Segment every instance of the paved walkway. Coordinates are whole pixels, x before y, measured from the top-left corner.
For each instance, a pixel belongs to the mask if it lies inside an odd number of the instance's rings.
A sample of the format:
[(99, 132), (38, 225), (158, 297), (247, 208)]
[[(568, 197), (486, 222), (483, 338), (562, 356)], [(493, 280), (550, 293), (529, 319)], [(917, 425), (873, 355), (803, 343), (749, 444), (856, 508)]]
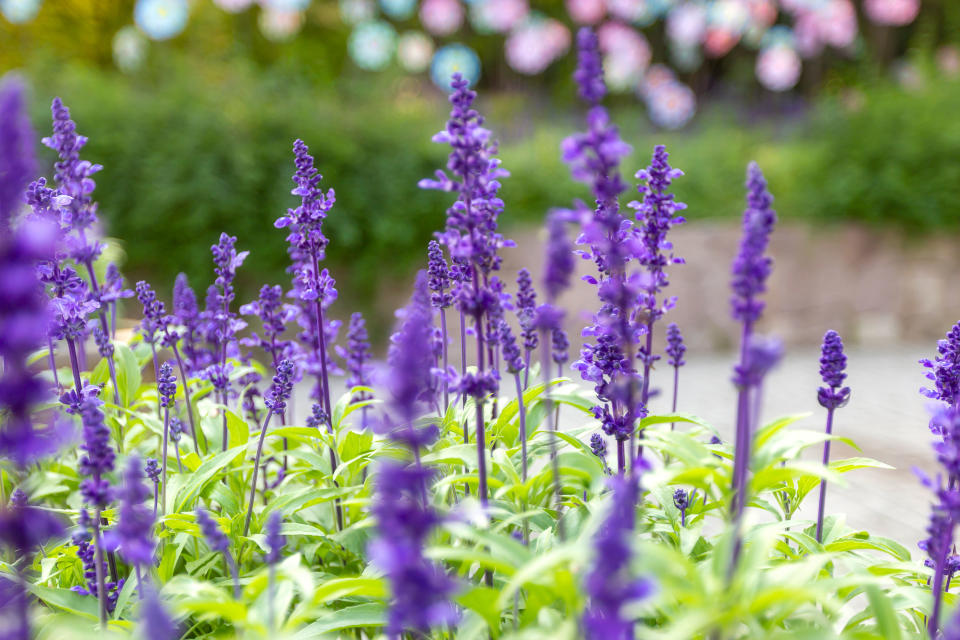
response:
[[(922, 468), (932, 475), (937, 471), (931, 445), (933, 438), (927, 427), (926, 399), (917, 392), (924, 381), (918, 358), (931, 355), (933, 345), (850, 351), (848, 369), (852, 396), (849, 404), (838, 411), (833, 432), (855, 440), (862, 450), (860, 454), (844, 445), (833, 446), (832, 458), (860, 455), (874, 458), (895, 466), (894, 470), (865, 469), (847, 473), (848, 486), (831, 486), (827, 494), (828, 513), (845, 512), (850, 527), (867, 529), (876, 535), (891, 537), (916, 552), (916, 541), (922, 538), (929, 514), (930, 493), (922, 487), (912, 471), (914, 467)], [(735, 409), (735, 391), (730, 381), (733, 356), (710, 353), (690, 353), (687, 358), (688, 365), (681, 370), (679, 411), (696, 414), (714, 425), (725, 439), (732, 438)], [(769, 377), (765, 386), (764, 420), (788, 414), (812, 412), (811, 416), (797, 424), (809, 429), (823, 429), (825, 412), (816, 401), (816, 390), (819, 385), (818, 352), (793, 349)], [(803, 515), (815, 518), (816, 495), (812, 492)], [(654, 400), (653, 410), (669, 409), (669, 391), (665, 396)], [(820, 459), (819, 448), (811, 458)]]

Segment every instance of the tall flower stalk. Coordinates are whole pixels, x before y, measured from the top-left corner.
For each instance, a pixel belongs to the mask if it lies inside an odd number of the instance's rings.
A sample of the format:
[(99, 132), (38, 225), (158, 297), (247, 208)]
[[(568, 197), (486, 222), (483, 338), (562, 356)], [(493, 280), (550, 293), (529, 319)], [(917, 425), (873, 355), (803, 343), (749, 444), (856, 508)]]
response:
[(237, 564), (229, 549), (229, 541), (217, 523), (205, 509), (199, 507), (195, 513), (197, 523), (211, 551), (222, 554), (232, 577), (234, 599), (239, 601), (241, 594)]
[(486, 451), (484, 417), (484, 399), (498, 390), (498, 374), (495, 368), (492, 345), (496, 343), (501, 309), (502, 285), (494, 274), (500, 267), (499, 248), (514, 245), (497, 231), (498, 218), (503, 209), (503, 202), (499, 197), (500, 179), (510, 174), (500, 167), (496, 143), (492, 141), (490, 131), (483, 127), (483, 118), (473, 106), (477, 94), (470, 90), (468, 81), (457, 72), (452, 79), (450, 101), (452, 108), (446, 127), (432, 138), (434, 142), (448, 144), (451, 148), (447, 165), (450, 175), (441, 170), (436, 171), (436, 179), (424, 179), (419, 182), (419, 187), (457, 193), (457, 200), (447, 211), (446, 229), (437, 235), (439, 242), (446, 247), (458, 270), (458, 276), (454, 278), (454, 297), (463, 316), (472, 318), (476, 341), (476, 372), (462, 372), (456, 388), (462, 395), (474, 397), (476, 409), (476, 436), (479, 471), (479, 497), (483, 507), (487, 505)]
[(627, 187), (619, 171), (620, 160), (631, 150), (621, 139), (601, 102), (606, 92), (597, 35), (590, 28), (582, 28), (577, 36), (578, 66), (574, 76), (582, 99), (590, 106), (587, 115), (588, 131), (567, 137), (562, 146), (563, 160), (569, 165), (573, 178), (590, 185), (596, 204), (592, 210), (581, 203), (577, 204), (576, 212), (581, 224), (581, 235), (576, 242), (587, 247), (578, 252), (583, 258), (593, 260), (599, 277), (589, 276), (585, 280), (597, 287), (600, 308), (594, 316), (591, 324), (581, 334), (594, 340), (582, 346), (579, 358), (573, 365), (583, 379), (593, 383), (599, 402), (593, 410), (605, 433), (615, 438), (617, 445), (618, 472), (623, 474), (632, 455), (636, 421), (645, 414), (645, 406), (637, 398), (643, 383), (631, 362), (638, 336), (634, 307), (640, 293), (639, 278), (627, 274), (628, 261), (636, 258), (637, 245), (632, 224), (621, 215), (618, 199)]
[(433, 315), (425, 274), (420, 272), (410, 304), (404, 309), (388, 354), (388, 369), (385, 381), (388, 409), (376, 428), (410, 457), (402, 462), (386, 459), (377, 466), (376, 489), (372, 510), (377, 522), (378, 535), (369, 545), (370, 558), (385, 574), (390, 584), (391, 598), (388, 606), (386, 632), (390, 640), (398, 640), (408, 632), (425, 638), (433, 627), (451, 624), (456, 620), (456, 611), (449, 599), (455, 585), (442, 569), (424, 556), (424, 543), (440, 518), (429, 502), (427, 485), (433, 474), (421, 464), (420, 449), (436, 439), (439, 431), (436, 425), (419, 426), (417, 420), (428, 406), (424, 399), (436, 392), (430, 346)]
[(235, 297), (234, 281), (237, 269), (244, 263), (249, 251), (237, 252), (235, 246), (237, 238), (221, 232), (218, 244), (211, 246), (216, 277), (214, 284), (208, 291), (208, 304), (212, 317), (212, 334), (214, 338), (215, 350), (214, 363), (208, 366), (203, 375), (211, 381), (219, 402), (222, 406), (221, 412), (222, 426), (222, 450), (226, 451), (228, 444), (227, 408), (230, 391), (230, 375), (233, 367), (227, 360), (237, 354), (236, 332), (244, 327), (246, 323), (238, 319), (236, 315), (231, 309), (231, 304)]
[[(634, 620), (628, 619), (623, 610), (627, 604), (641, 600), (651, 595), (654, 589), (654, 582), (648, 578), (638, 578), (631, 572), (632, 548), (636, 517), (635, 512), (639, 493), (638, 474), (612, 476), (608, 481), (611, 488), (609, 512), (594, 539), (594, 558), (592, 567), (587, 575), (585, 585), (589, 603), (582, 620), (584, 637), (588, 640), (632, 640), (634, 636)], [(630, 466), (636, 468), (642, 466), (642, 460)]]
[[(453, 296), (450, 292), (450, 270), (439, 243), (435, 240), (431, 240), (428, 244), (428, 285), (431, 292), (431, 303), (438, 312), (440, 319), (440, 323), (442, 347), (442, 371), (447, 372), (449, 365), (449, 356), (448, 351), (449, 339), (446, 318), (446, 309), (453, 304)], [(449, 406), (449, 383), (446, 377), (441, 381), (443, 389), (443, 409), (445, 413)]]
[(733, 294), (731, 301), (733, 318), (742, 323), (740, 355), (735, 382), (738, 390), (733, 483), (734, 498), (733, 511), (738, 521), (746, 503), (746, 481), (751, 449), (751, 440), (756, 418), (752, 411), (752, 403), (757, 386), (745, 383), (754, 379), (746, 375), (757, 366), (748, 361), (748, 352), (755, 325), (764, 310), (764, 303), (759, 297), (766, 289), (766, 281), (772, 270), (772, 260), (766, 253), (771, 233), (776, 222), (776, 214), (771, 208), (773, 198), (767, 190), (766, 181), (756, 163), (750, 163), (747, 174), (747, 206), (743, 218), (743, 233), (738, 253), (732, 267), (732, 285)]
[[(0, 429), (0, 455), (5, 461), (5, 477), (12, 483), (24, 475), (28, 466), (55, 452), (63, 442), (63, 421), (55, 414), (48, 427), (39, 427), (34, 410), (50, 398), (49, 386), (33, 372), (28, 364), (29, 355), (48, 340), (49, 315), (45, 296), (34, 265), (53, 256), (57, 237), (56, 229), (48, 220), (27, 219), (19, 226), (13, 217), (22, 205), (23, 192), (35, 168), (33, 142), (22, 84), (15, 77), (4, 77), (0, 82), (0, 274), (0, 355), (0, 410), (4, 414)], [(4, 630), (10, 638), (32, 638), (25, 572), (32, 565), (34, 553), (45, 540), (62, 534), (62, 524), (52, 512), (30, 505), (26, 492), (16, 488), (6, 504), (0, 505), (0, 544), (11, 559), (8, 566), (14, 576), (5, 581)]]
[[(847, 375), (844, 371), (847, 361), (841, 337), (835, 330), (826, 331), (821, 349), (820, 374), (825, 386), (818, 388), (818, 401), (827, 411), (825, 433), (830, 437), (833, 432), (834, 411), (848, 403), (850, 396), (850, 388), (842, 385)], [(822, 542), (822, 535), (827, 483), (825, 478), (820, 482), (816, 536), (818, 542)], [(825, 467), (829, 464), (831, 439), (824, 441), (822, 462)]]
[(662, 293), (669, 283), (665, 268), (671, 264), (683, 264), (684, 260), (673, 255), (673, 245), (667, 238), (669, 230), (685, 220), (677, 213), (685, 209), (686, 205), (675, 200), (675, 196), (667, 191), (674, 179), (683, 175), (682, 171), (671, 167), (668, 162), (668, 153), (663, 145), (657, 145), (654, 149), (650, 165), (645, 169), (638, 171), (635, 176), (641, 183), (637, 188), (643, 200), (631, 202), (629, 206), (636, 210), (637, 232), (642, 247), (638, 261), (645, 272), (640, 285), (639, 310), (645, 334), (644, 341), (638, 352), (638, 357), (643, 365), (643, 382), (640, 401), (645, 406), (649, 401), (651, 372), (655, 361), (660, 358), (653, 351), (653, 332), (655, 322), (676, 304), (676, 297), (661, 297)]
[(248, 507), (244, 523), (244, 536), (248, 535), (257, 488), (257, 481), (264, 442), (271, 417), (275, 415), (283, 415), (286, 409), (286, 404), (292, 392), (293, 385), (294, 363), (287, 358), (278, 363), (275, 375), (269, 392), (265, 400), (268, 412), (263, 421), (259, 437), (250, 487), (250, 497), (248, 503)]
[[(329, 327), (324, 318), (324, 310), (336, 299), (337, 291), (327, 269), (320, 270), (320, 262), (325, 256), (325, 250), (329, 241), (323, 233), (322, 224), (335, 202), (335, 190), (329, 189), (325, 194), (319, 186), (322, 176), (315, 167), (307, 145), (299, 139), (294, 142), (296, 172), (292, 178), (296, 186), (290, 193), (300, 198), (300, 204), (275, 221), (275, 228), (289, 228), (287, 239), (289, 245), (288, 252), (292, 260), (293, 288), (291, 294), (298, 299), (304, 312), (300, 317), (313, 350), (308, 357), (308, 370), (314, 371), (319, 381), (318, 397), (327, 416), (332, 416), (327, 340)], [(335, 505), (338, 530), (343, 528), (343, 512), (338, 498)], [(336, 452), (331, 445), (329, 452), (332, 474), (338, 466)], [(333, 433), (332, 424), (327, 421), (328, 435)]]
[(168, 478), (168, 445), (170, 438), (170, 408), (173, 404), (173, 400), (177, 390), (176, 379), (173, 374), (172, 367), (168, 362), (164, 362), (159, 368), (158, 390), (160, 398), (160, 404), (163, 410), (163, 440), (161, 456), (162, 470), (161, 515), (165, 515)]
[(95, 564), (96, 593), (99, 603), (100, 625), (106, 630), (108, 607), (107, 581), (105, 574), (104, 549), (101, 531), (101, 512), (110, 505), (111, 488), (106, 475), (114, 469), (115, 454), (110, 444), (110, 433), (104, 422), (104, 416), (100, 408), (102, 402), (94, 396), (85, 399), (80, 407), (80, 412), (83, 425), (83, 443), (81, 447), (85, 453), (81, 457), (79, 463), (80, 472), (86, 477), (81, 484), (81, 493), (85, 503), (95, 510), (90, 525), (92, 536), (93, 560)]
[[(679, 375), (680, 368), (685, 364), (684, 356), (686, 349), (679, 326), (675, 323), (670, 323), (667, 328), (667, 346), (665, 350), (668, 357), (668, 363), (673, 369), (673, 379), (671, 412), (676, 414), (678, 403)], [(673, 430), (675, 425), (671, 422), (671, 430)]]

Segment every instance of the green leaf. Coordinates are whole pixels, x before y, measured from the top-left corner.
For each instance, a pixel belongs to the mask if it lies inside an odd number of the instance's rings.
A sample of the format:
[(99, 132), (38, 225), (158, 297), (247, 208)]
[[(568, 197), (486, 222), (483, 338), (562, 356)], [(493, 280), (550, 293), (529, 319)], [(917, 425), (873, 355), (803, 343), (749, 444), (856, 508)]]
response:
[(386, 621), (384, 605), (379, 603), (366, 603), (332, 611), (321, 616), (314, 622), (303, 629), (301, 633), (314, 634), (323, 634), (350, 628), (375, 627), (382, 627)]
[(901, 628), (894, 608), (891, 602), (888, 598), (879, 588), (874, 585), (868, 585), (866, 588), (866, 593), (877, 624), (877, 629), (882, 637), (886, 640), (898, 640), (902, 637)]
[(80, 616), (95, 620), (99, 619), (98, 603), (97, 599), (77, 593), (67, 589), (58, 589), (28, 583), (26, 588), (38, 598), (47, 604)]
[(360, 596), (376, 598), (383, 598), (387, 594), (383, 579), (358, 576), (332, 579), (318, 586), (314, 592), (312, 600), (315, 605), (324, 604), (352, 596)]
[(459, 596), (457, 600), (462, 606), (479, 614), (487, 623), (491, 637), (496, 638), (500, 637), (500, 610), (497, 606), (499, 591), (485, 586), (477, 586)]
[(229, 409), (226, 410), (228, 434), (228, 448), (234, 448), (242, 445), (246, 445), (250, 438), (250, 425), (242, 418)]
[(190, 509), (197, 498), (209, 482), (217, 476), (221, 471), (243, 455), (246, 449), (246, 444), (219, 453), (204, 462), (190, 477), (189, 481), (178, 491), (175, 503), (174, 511), (181, 512)]

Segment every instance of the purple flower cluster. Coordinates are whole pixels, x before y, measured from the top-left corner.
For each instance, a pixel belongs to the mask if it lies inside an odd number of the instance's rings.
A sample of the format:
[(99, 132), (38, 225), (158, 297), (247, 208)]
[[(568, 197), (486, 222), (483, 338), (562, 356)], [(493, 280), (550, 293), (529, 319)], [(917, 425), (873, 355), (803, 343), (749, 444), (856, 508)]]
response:
[(383, 462), (378, 466), (375, 497), (372, 511), (377, 519), (379, 535), (369, 546), (371, 560), (386, 574), (391, 586), (392, 597), (388, 614), (387, 632), (392, 636), (409, 631), (428, 632), (431, 627), (454, 622), (456, 613), (448, 598), (454, 585), (442, 570), (423, 556), (423, 545), (429, 533), (440, 519), (428, 503), (426, 486), (433, 474), (421, 465), (419, 450), (437, 437), (437, 426), (418, 428), (414, 422), (427, 402), (436, 398), (431, 354), (429, 348), (433, 310), (428, 290), (426, 273), (420, 272), (411, 301), (400, 316), (400, 325), (393, 337), (388, 356), (388, 370), (384, 386), (388, 393), (388, 412), (378, 429), (412, 453), (413, 462)]
[(653, 592), (654, 584), (650, 579), (634, 577), (630, 569), (632, 554), (631, 544), (635, 523), (635, 510), (638, 497), (637, 477), (620, 475), (608, 479), (612, 488), (610, 511), (593, 540), (595, 559), (585, 583), (589, 604), (583, 616), (583, 631), (587, 640), (628, 640), (633, 637), (633, 622), (624, 616), (623, 609), (627, 604), (647, 597)]
[(101, 409), (102, 402), (95, 397), (85, 399), (80, 407), (83, 430), (83, 443), (80, 448), (85, 452), (79, 459), (79, 472), (86, 477), (81, 484), (81, 491), (85, 503), (99, 510), (106, 508), (111, 502), (112, 492), (107, 474), (113, 471), (116, 455), (110, 443), (111, 433), (104, 420), (104, 415)]
[(0, 151), (0, 221), (0, 229), (5, 233), (9, 232), (14, 214), (22, 207), (24, 189), (34, 176), (36, 161), (34, 146), (34, 136), (26, 107), (25, 90), (22, 82), (18, 76), (4, 76), (0, 81)]
[(437, 514), (425, 503), (426, 485), (433, 474), (418, 464), (403, 464), (385, 461), (378, 466), (376, 486), (377, 491), (372, 510), (377, 520), (380, 535), (370, 543), (368, 550), (372, 562), (383, 571), (391, 585), (391, 598), (388, 611), (386, 632), (394, 638), (408, 631), (427, 633), (431, 628), (456, 621), (456, 612), (449, 599), (455, 584), (439, 567), (424, 557), (423, 547), (428, 535), (439, 520)]
[(926, 377), (934, 383), (934, 389), (922, 389), (921, 393), (929, 398), (939, 400), (953, 406), (960, 408), (960, 321), (953, 326), (944, 339), (939, 341), (937, 349), (938, 353), (934, 360), (924, 359), (919, 362), (927, 369)]
[(766, 290), (766, 281), (772, 270), (772, 260), (766, 253), (772, 231), (777, 219), (776, 214), (771, 208), (773, 199), (767, 190), (767, 183), (757, 163), (751, 163), (748, 168), (747, 189), (747, 206), (743, 218), (743, 233), (738, 253), (733, 264), (732, 272), (733, 276), (731, 285), (734, 294), (731, 300), (733, 317), (744, 324), (746, 335), (750, 332), (763, 311), (764, 303), (757, 297)]
[(173, 373), (172, 367), (167, 361), (160, 365), (159, 371), (160, 375), (157, 384), (161, 407), (166, 408), (173, 406), (173, 399), (177, 389), (176, 379)]
[(820, 367), (820, 374), (825, 386), (818, 388), (818, 402), (827, 409), (834, 409), (844, 406), (849, 400), (851, 388), (843, 386), (846, 375), (845, 371), (847, 359), (844, 353), (842, 339), (836, 331), (830, 330), (825, 334), (821, 350)]
[(155, 544), (153, 537), (154, 513), (145, 503), (153, 494), (144, 483), (144, 474), (140, 459), (134, 456), (130, 458), (124, 471), (122, 485), (117, 491), (117, 497), (120, 503), (117, 528), (107, 533), (106, 540), (108, 548), (112, 546), (118, 548), (122, 557), (131, 564), (141, 566), (149, 566), (154, 562)]
[[(362, 313), (356, 312), (351, 315), (347, 333), (347, 348), (337, 347), (337, 353), (343, 359), (348, 376), (346, 383), (348, 388), (360, 386), (369, 387), (372, 382), (371, 348), (365, 322)], [(353, 401), (357, 402), (371, 399), (372, 395), (365, 391), (360, 391), (353, 396)]]
[(256, 316), (261, 320), (263, 336), (253, 332), (240, 340), (241, 345), (263, 349), (270, 356), (272, 365), (276, 367), (280, 360), (287, 358), (293, 360), (300, 359), (297, 342), (283, 338), (288, 324), (296, 319), (299, 312), (298, 307), (283, 302), (283, 288), (278, 285), (263, 285), (260, 290), (258, 299), (241, 306), (239, 310), (240, 314), (247, 316)]

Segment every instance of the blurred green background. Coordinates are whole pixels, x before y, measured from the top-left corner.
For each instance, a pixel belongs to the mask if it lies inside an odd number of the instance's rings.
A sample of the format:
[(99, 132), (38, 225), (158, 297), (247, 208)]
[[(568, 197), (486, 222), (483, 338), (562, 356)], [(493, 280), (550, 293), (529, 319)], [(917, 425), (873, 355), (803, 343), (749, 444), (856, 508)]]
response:
[[(167, 43), (154, 43), (143, 67), (130, 75), (114, 68), (110, 35), (129, 22), (132, 2), (47, 2), (34, 22), (17, 28), (0, 20), (0, 72), (16, 69), (31, 81), (33, 118), (38, 135), (49, 134), (49, 100), (58, 94), (71, 109), (79, 131), (90, 138), (83, 157), (103, 165), (95, 194), (108, 235), (120, 239), (126, 254), (123, 269), (132, 279), (149, 278), (161, 292), (169, 292), (176, 272), (185, 271), (200, 291), (212, 279), (209, 248), (222, 230), (238, 236), (238, 247), (252, 252), (240, 276), (242, 302), (253, 296), (262, 282), (287, 283), (284, 234), (272, 222), (291, 205), (292, 141), (300, 136), (308, 143), (328, 186), (336, 189), (337, 203), (326, 224), (330, 243), (328, 261), (347, 308), (364, 308), (422, 264), (427, 239), (442, 226), (449, 196), (417, 189), (417, 181), (445, 164), (445, 149), (429, 141), (446, 120), (446, 97), (425, 79), (393, 73), (364, 73), (345, 62), (345, 33), (337, 27), (336, 4), (314, 3), (310, 22), (295, 40), (277, 45), (257, 35), (251, 13), (234, 16), (199, 6), (186, 33)], [(629, 174), (645, 165), (652, 145), (663, 142), (687, 177), (675, 185), (679, 199), (689, 204), (688, 219), (740, 215), (744, 167), (755, 158), (767, 173), (782, 217), (821, 225), (845, 222), (890, 226), (914, 235), (957, 230), (960, 193), (960, 80), (936, 61), (936, 52), (951, 36), (937, 13), (900, 32), (884, 54), (820, 67), (793, 92), (775, 95), (760, 90), (752, 79), (752, 61), (733, 58), (704, 72), (698, 116), (682, 131), (663, 132), (650, 125), (636, 99), (628, 96), (611, 100), (614, 117), (635, 153), (623, 164)], [(483, 76), (480, 107), (500, 141), (504, 166), (513, 174), (504, 184), (504, 227), (539, 224), (547, 210), (588, 194), (572, 181), (559, 157), (560, 140), (584, 125), (569, 76), (574, 61), (570, 56), (530, 83), (496, 70)], [(52, 153), (41, 153), (49, 173)]]

